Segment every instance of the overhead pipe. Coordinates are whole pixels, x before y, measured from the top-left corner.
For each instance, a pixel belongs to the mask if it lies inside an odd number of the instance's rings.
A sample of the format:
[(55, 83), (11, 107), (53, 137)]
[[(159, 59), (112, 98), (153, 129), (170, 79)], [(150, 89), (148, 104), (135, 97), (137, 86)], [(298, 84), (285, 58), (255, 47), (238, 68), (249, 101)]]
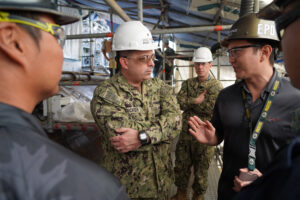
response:
[(139, 21), (143, 22), (143, 0), (138, 0), (138, 17)]
[[(232, 25), (217, 25), (215, 26), (205, 26), (191, 27), (179, 28), (159, 29), (150, 30), (153, 35), (163, 34), (174, 33), (188, 33), (206, 31), (219, 31), (228, 30), (230, 29)], [(74, 39), (94, 38), (99, 38), (112, 37), (113, 35), (114, 34), (109, 32), (107, 33), (100, 33), (88, 34), (68, 35), (66, 37), (67, 40)]]
[(259, 1), (260, 0), (255, 0), (254, 5), (254, 13), (258, 13), (259, 11), (259, 6), (260, 8)]
[(116, 0), (103, 0), (121, 17), (124, 21), (131, 21), (131, 19), (125, 12), (115, 1)]
[(254, 0), (241, 0), (241, 3), (239, 17), (245, 16), (244, 15), (249, 13), (253, 13), (254, 9)]
[(67, 41), (68, 40), (73, 39), (78, 39), (93, 38), (99, 38), (112, 37), (113, 35), (113, 33), (112, 32), (108, 32), (106, 33), (101, 33), (85, 34), (69, 35), (66, 36)]
[(194, 27), (178, 28), (160, 29), (151, 30), (151, 33), (154, 35), (160, 34), (177, 33), (189, 33), (193, 32), (210, 31), (219, 31), (228, 30), (230, 29), (232, 25), (217, 25), (215, 26), (202, 26)]

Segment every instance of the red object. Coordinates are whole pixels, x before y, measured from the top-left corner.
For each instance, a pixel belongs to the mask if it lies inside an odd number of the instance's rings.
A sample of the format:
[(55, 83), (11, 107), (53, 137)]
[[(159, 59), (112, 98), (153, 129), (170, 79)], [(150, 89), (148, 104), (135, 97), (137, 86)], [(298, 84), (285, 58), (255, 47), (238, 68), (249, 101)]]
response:
[(111, 33), (107, 33), (106, 36), (108, 37), (112, 37), (113, 35), (112, 31)]
[(220, 25), (218, 25), (214, 27), (214, 30), (217, 31), (222, 31), (223, 29), (224, 28)]
[(75, 86), (81, 85), (80, 84), (80, 82), (78, 81), (74, 81), (72, 85)]

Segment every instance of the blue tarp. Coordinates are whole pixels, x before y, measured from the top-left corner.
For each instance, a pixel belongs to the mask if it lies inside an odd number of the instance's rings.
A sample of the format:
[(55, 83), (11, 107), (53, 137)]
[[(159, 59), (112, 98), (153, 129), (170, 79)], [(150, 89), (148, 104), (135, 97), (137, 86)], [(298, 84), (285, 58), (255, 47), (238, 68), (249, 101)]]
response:
[[(163, 22), (166, 28), (185, 27), (207, 25), (211, 25), (214, 19), (215, 13), (210, 15), (207, 11), (216, 8), (220, 7), (220, 3), (214, 3), (212, 0), (210, 4), (208, 4), (197, 7), (197, 10), (191, 10), (190, 7), (191, 0), (164, 0), (167, 7), (166, 12), (167, 21)], [(174, 37), (184, 41), (196, 43), (211, 47), (213, 45), (217, 42), (217, 32), (196, 32), (194, 33), (178, 33), (174, 34)], [(160, 17), (162, 13), (161, 9), (158, 9), (161, 5), (159, 0), (143, 0), (144, 9), (143, 12), (144, 17), (143, 18), (146, 23), (156, 24)], [(96, 9), (105, 11), (109, 11), (110, 7), (106, 4), (104, 0), (67, 0), (68, 3), (73, 4), (87, 6)], [(121, 1), (116, 0), (116, 3), (129, 15), (131, 19), (138, 20), (137, 0), (133, 0)], [(222, 12), (229, 12), (234, 15), (239, 15), (238, 10), (225, 6)], [(221, 24), (232, 24), (234, 20), (223, 18), (221, 20)], [(221, 31), (221, 40), (228, 35), (228, 31)], [(163, 25), (161, 21), (158, 28), (162, 28)], [(155, 5), (158, 8), (147, 8)], [(114, 31), (116, 28), (118, 24), (114, 24)], [(207, 34), (209, 36), (207, 39)], [(125, 9), (130, 8), (132, 9)]]

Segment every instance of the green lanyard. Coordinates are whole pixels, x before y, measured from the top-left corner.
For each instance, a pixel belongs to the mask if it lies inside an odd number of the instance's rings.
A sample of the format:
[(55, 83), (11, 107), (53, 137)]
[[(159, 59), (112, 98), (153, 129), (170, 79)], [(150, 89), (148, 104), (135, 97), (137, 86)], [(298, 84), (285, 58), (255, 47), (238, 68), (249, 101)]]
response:
[(244, 90), (242, 90), (242, 96), (244, 103), (246, 114), (247, 117), (249, 121), (250, 137), (249, 147), (248, 164), (248, 168), (251, 172), (255, 169), (256, 151), (256, 142), (260, 134), (264, 124), (264, 122), (267, 116), (272, 104), (274, 98), (279, 88), (280, 79), (278, 75), (277, 75), (276, 79), (273, 84), (272, 86), (272, 90), (268, 96), (268, 98), (266, 102), (258, 120), (254, 129), (253, 131), (252, 128), (252, 122), (250, 114), (250, 110), (246, 101), (246, 95)]

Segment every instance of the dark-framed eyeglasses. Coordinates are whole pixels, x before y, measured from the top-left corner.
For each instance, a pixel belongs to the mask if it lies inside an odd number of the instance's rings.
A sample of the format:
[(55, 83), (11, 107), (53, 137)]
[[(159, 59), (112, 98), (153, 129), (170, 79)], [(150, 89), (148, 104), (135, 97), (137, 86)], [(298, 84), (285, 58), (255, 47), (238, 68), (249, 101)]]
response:
[(251, 44), (253, 45), (248, 45), (235, 47), (228, 50), (227, 51), (227, 56), (233, 58), (235, 58), (239, 56), (239, 52), (244, 49), (246, 48), (257, 47), (261, 47), (261, 45), (257, 44)]
[(148, 63), (151, 61), (153, 62), (157, 60), (155, 56), (155, 54), (151, 54), (153, 55), (145, 55), (137, 57), (134, 57), (120, 56), (128, 59), (133, 59), (138, 61), (138, 62), (147, 64)]
[(7, 12), (4, 12), (0, 11), (0, 22), (9, 22), (22, 24), (34, 27), (40, 29), (53, 35), (57, 40), (61, 47), (63, 47), (65, 42), (66, 36), (63, 28), (60, 26), (59, 25), (50, 23), (44, 22), (39, 21), (24, 17), (16, 15), (11, 14)]
[(284, 33), (284, 29), (299, 18), (300, 16), (300, 6), (293, 9), (291, 10), (286, 13), (282, 14), (282, 15), (275, 19), (276, 29), (278, 36), (279, 39), (281, 40)]

